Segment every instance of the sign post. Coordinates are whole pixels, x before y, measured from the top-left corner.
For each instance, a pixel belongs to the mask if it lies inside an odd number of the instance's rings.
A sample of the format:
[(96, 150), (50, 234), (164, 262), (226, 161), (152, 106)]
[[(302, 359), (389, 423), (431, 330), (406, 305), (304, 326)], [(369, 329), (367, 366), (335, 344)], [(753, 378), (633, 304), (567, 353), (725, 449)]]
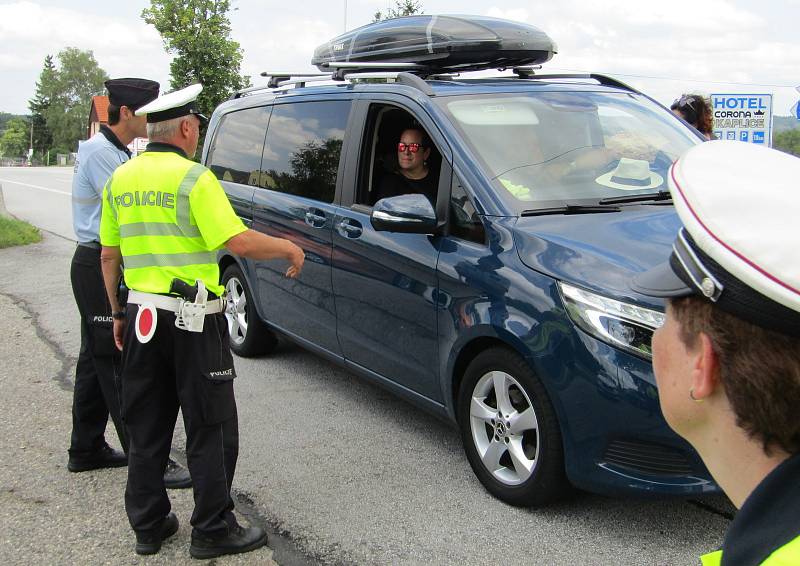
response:
[(744, 142), (772, 146), (772, 94), (712, 94), (710, 97), (713, 115), (713, 128), (714, 134), (718, 139), (737, 140)]

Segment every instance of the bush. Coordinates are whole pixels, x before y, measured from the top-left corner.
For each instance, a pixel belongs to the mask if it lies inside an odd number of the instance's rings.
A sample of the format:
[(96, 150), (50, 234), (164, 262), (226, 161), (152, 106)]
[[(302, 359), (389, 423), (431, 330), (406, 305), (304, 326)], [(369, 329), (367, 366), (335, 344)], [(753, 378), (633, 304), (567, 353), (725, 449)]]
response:
[(773, 142), (772, 147), (774, 148), (796, 156), (800, 156), (800, 129), (796, 128), (796, 129), (773, 133)]

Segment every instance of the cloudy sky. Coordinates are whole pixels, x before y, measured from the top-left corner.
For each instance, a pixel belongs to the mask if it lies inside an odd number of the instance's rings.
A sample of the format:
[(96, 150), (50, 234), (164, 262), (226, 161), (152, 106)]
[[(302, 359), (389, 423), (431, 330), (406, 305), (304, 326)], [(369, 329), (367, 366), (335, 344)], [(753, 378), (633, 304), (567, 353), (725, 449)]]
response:
[[(719, 93), (774, 93), (774, 114), (786, 115), (800, 96), (794, 87), (800, 84), (800, 0), (673, 0), (559, 0), (548, 3), (529, 1), (421, 0), (425, 14), (472, 13), (506, 18), (537, 25), (557, 42), (560, 52), (545, 67), (546, 71), (595, 72), (610, 74), (667, 104), (682, 92)], [(139, 17), (149, 0), (107, 1), (87, 0), (0, 1), (0, 112), (27, 113), (27, 102), (32, 96), (45, 57), (69, 46), (93, 51), (98, 63), (111, 76), (144, 76), (169, 84), (169, 55), (165, 53), (158, 33)], [(314, 71), (309, 62), (314, 48), (345, 30), (370, 22), (375, 11), (393, 7), (394, 0), (231, 0), (232, 37), (244, 48), (243, 73), (253, 76), (257, 85), (261, 70)]]

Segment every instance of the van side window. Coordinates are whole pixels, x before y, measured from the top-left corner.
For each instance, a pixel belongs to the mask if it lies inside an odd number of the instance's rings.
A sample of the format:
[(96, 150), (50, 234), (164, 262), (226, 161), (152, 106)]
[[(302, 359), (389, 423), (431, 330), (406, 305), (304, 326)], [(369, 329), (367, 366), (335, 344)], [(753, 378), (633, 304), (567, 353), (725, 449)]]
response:
[(485, 243), (486, 239), (485, 232), (480, 216), (475, 207), (457, 176), (454, 175), (450, 203), (449, 230), (451, 235), (455, 237), (479, 243)]
[(281, 104), (274, 106), (264, 149), (259, 186), (269, 189), (331, 203), (334, 199), (336, 181), (344, 134), (351, 106), (351, 101), (338, 100)]
[(219, 180), (250, 185), (256, 185), (257, 181), (265, 135), (270, 115), (270, 107), (260, 107), (247, 109), (227, 114), (223, 117), (217, 131), (208, 160), (209, 167)]

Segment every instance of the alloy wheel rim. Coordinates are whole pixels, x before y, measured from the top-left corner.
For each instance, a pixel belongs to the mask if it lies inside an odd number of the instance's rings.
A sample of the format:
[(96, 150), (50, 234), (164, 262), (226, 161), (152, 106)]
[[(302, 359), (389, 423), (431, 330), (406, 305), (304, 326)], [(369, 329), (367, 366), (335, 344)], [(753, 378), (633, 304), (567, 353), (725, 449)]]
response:
[(475, 385), (470, 401), (469, 416), (472, 439), (482, 464), (492, 475), (495, 479), (506, 485), (520, 485), (529, 479), (535, 470), (539, 457), (540, 437), (537, 415), (525, 390), (510, 374), (500, 371), (490, 371), (483, 375)]
[(226, 284), (226, 308), (225, 315), (228, 323), (228, 327), (230, 338), (236, 345), (241, 345), (244, 341), (246, 337), (248, 325), (247, 316), (247, 300), (242, 283), (235, 277), (231, 277)]

